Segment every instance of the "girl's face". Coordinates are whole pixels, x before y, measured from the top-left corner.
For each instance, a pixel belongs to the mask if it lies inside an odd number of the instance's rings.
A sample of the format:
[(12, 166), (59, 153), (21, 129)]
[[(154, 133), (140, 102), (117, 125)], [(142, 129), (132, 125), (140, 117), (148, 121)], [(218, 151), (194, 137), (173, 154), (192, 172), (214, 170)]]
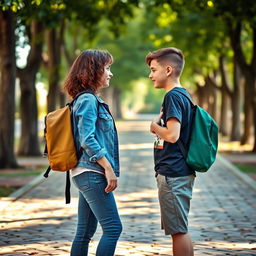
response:
[(109, 83), (111, 78), (112, 78), (113, 75), (111, 71), (110, 70), (111, 65), (109, 64), (107, 64), (104, 68), (104, 72), (101, 79), (101, 87), (104, 88), (109, 87)]

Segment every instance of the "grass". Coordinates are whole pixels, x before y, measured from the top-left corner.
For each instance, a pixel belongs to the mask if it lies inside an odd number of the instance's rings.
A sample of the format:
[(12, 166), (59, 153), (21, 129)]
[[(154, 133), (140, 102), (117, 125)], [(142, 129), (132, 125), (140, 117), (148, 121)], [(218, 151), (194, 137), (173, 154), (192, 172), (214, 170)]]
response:
[(249, 173), (256, 174), (256, 165), (251, 165), (239, 164), (235, 163), (235, 166), (239, 168), (240, 170), (246, 173)]
[[(242, 153), (249, 154), (254, 154), (250, 151), (252, 151), (253, 145), (251, 144), (240, 145), (240, 143), (239, 141), (231, 142), (227, 141), (227, 138), (222, 138), (220, 135), (219, 147), (219, 149), (218, 147), (220, 153), (224, 153), (224, 156), (229, 154), (232, 155), (233, 153), (236, 154), (244, 154)], [(236, 163), (234, 160), (233, 164), (241, 171), (248, 174), (256, 174), (256, 160), (255, 163), (245, 164), (247, 163)]]
[(20, 172), (20, 171), (18, 172), (14, 172), (16, 171), (9, 173), (1, 173), (0, 171), (0, 177), (23, 177), (34, 176), (39, 174), (42, 173), (42, 167), (40, 170), (28, 171), (30, 170), (26, 171), (27, 170)]
[(9, 195), (17, 189), (18, 188), (10, 187), (0, 186), (0, 197), (5, 197)]
[[(36, 176), (40, 174), (46, 170), (47, 166), (35, 166), (31, 168), (33, 169), (27, 169), (9, 172), (0, 172), (0, 177), (5, 178), (10, 178), (23, 177)], [(17, 187), (13, 187), (7, 184), (5, 185), (0, 186), (0, 197), (5, 197), (9, 195), (13, 192), (19, 188)]]

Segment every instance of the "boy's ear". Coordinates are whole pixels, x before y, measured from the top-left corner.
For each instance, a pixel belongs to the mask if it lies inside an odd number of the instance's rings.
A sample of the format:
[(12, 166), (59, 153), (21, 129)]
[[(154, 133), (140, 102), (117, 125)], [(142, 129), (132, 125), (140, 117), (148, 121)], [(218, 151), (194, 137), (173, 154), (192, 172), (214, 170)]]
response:
[(166, 66), (166, 72), (167, 76), (170, 76), (172, 74), (173, 68), (170, 66)]

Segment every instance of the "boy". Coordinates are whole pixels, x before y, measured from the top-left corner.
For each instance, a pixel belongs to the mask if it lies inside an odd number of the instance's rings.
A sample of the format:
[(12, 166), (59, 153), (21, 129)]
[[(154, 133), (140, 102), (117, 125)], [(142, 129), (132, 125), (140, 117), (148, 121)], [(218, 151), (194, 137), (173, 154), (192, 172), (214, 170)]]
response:
[(173, 256), (194, 256), (193, 247), (191, 239), (188, 233), (188, 216), (195, 176), (195, 173), (186, 163), (182, 153), (179, 148), (177, 141), (180, 140), (185, 146), (188, 143), (191, 127), (193, 115), (191, 104), (184, 94), (189, 95), (187, 91), (180, 85), (180, 78), (184, 65), (184, 57), (180, 49), (174, 48), (163, 48), (148, 54), (146, 57), (146, 62), (151, 71), (149, 77), (152, 81), (156, 89), (165, 89), (166, 93), (159, 116), (151, 124), (150, 131), (156, 135), (156, 140), (154, 146), (154, 154), (155, 168), (161, 214), (161, 225), (164, 230), (166, 235), (171, 235), (173, 242)]

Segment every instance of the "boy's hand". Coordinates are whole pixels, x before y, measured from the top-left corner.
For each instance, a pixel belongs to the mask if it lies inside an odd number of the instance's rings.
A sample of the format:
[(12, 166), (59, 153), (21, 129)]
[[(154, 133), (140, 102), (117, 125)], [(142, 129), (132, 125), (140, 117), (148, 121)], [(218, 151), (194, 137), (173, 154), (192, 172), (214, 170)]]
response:
[(154, 122), (160, 125), (161, 123), (161, 119), (163, 115), (163, 114), (162, 110), (156, 118), (155, 118)]
[(156, 124), (159, 125), (161, 125), (161, 119), (163, 114), (162, 110), (159, 115), (155, 118), (155, 120), (151, 122), (150, 128), (150, 132), (154, 134), (155, 134), (155, 132), (154, 128)]

